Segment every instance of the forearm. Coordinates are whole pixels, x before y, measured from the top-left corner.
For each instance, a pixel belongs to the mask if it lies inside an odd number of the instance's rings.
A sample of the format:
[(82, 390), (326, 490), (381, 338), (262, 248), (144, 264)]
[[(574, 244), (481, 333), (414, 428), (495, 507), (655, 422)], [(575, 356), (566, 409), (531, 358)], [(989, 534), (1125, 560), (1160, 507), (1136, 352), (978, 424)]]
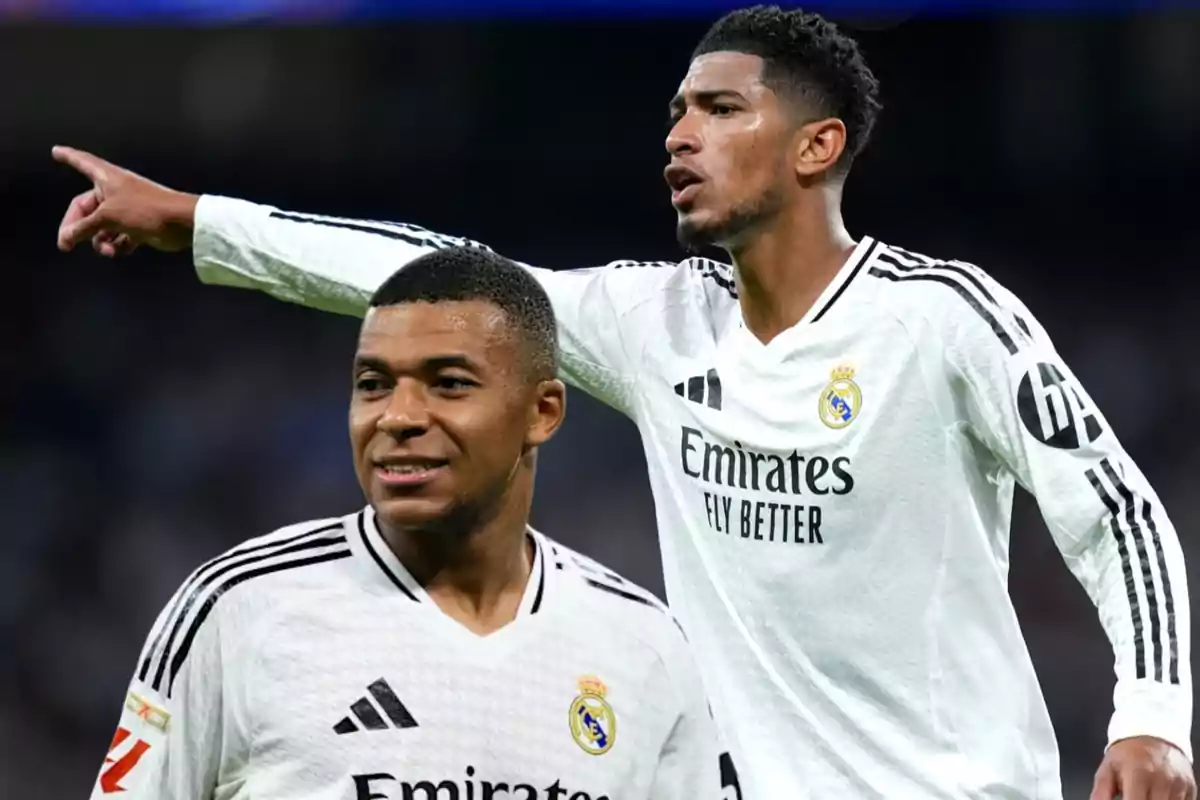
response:
[(1076, 569), (1097, 605), (1101, 621), (1113, 646), (1117, 681), (1114, 691), (1114, 712), (1109, 728), (1109, 743), (1137, 736), (1154, 736), (1177, 746), (1191, 758), (1192, 684), (1190, 665), (1190, 608), (1182, 551), (1175, 530), (1142, 478), (1131, 464), (1123, 476), (1101, 463), (1101, 469), (1090, 474), (1109, 514), (1097, 523), (1097, 533)]
[(280, 299), (331, 312), (362, 316), (373, 291), (395, 270), (423, 254), (448, 244), (467, 243), (412, 227), (283, 212), (273, 207), (205, 194), (194, 207), (193, 257), (198, 276), (206, 283), (262, 290)]

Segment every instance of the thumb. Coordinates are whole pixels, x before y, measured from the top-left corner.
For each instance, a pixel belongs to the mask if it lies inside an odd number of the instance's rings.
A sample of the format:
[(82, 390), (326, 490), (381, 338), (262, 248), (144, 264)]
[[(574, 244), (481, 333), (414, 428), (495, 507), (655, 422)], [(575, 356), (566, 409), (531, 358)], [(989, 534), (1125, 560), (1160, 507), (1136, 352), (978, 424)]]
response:
[(1112, 765), (1105, 761), (1097, 772), (1089, 800), (1114, 800), (1118, 790), (1116, 769)]

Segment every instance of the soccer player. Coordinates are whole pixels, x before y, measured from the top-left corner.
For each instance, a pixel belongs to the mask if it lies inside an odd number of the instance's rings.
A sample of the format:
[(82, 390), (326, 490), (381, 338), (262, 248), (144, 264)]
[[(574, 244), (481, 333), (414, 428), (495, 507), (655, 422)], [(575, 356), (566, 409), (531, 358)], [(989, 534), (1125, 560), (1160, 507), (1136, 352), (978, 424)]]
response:
[[(980, 269), (847, 233), (840, 210), (845, 176), (870, 136), (879, 107), (877, 83), (854, 42), (818, 15), (756, 6), (722, 17), (701, 40), (672, 102), (666, 176), (684, 244), (720, 246), (732, 264), (691, 257), (677, 264), (620, 261), (596, 268), (557, 272), (527, 267), (549, 294), (559, 320), (564, 378), (633, 418), (643, 437), (655, 499), (668, 598), (689, 635), (748, 798), (1058, 798), (1061, 794), (1056, 738), (1006, 588), (1011, 501), (1017, 482), (1036, 495), (1057, 547), (1096, 605), (1115, 654), (1114, 710), (1094, 797), (1193, 797), (1189, 602), (1181, 547), (1158, 498), (1028, 308)], [(64, 250), (90, 239), (101, 254), (117, 255), (145, 242), (170, 251), (192, 246), (199, 275), (210, 283), (253, 288), (317, 308), (358, 315), (372, 291), (400, 262), (464, 241), (417, 227), (287, 212), (238, 200), (173, 192), (80, 152), (59, 152), (94, 182), (68, 209), (58, 240)]]
[(686, 800), (721, 797), (715, 730), (694, 664), (675, 622), (651, 594), (529, 528), (536, 452), (561, 424), (565, 411), (553, 313), (545, 293), (523, 269), (494, 254), (459, 247), (421, 257), (381, 285), (370, 302), (354, 359), (349, 424), (355, 471), (370, 505), (353, 515), (292, 525), (239, 546), (195, 570), (157, 619), (141, 656), (93, 799), (119, 793), (133, 800), (209, 800), (213, 798), (388, 800)]

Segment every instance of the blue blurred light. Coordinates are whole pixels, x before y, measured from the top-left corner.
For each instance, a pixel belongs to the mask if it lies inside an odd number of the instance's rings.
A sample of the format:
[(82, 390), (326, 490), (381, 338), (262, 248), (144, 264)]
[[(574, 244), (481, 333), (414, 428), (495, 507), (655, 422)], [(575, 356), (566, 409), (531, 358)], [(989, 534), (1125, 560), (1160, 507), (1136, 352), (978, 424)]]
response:
[[(751, 0), (536, 0), (39, 0), (17, 3), (20, 17), (64, 20), (101, 21), (191, 22), (206, 23), (257, 20), (279, 22), (422, 18), (446, 19), (551, 17), (566, 18), (712, 17), (730, 9), (752, 4)], [(801, 3), (780, 3), (786, 6), (798, 5), (833, 15), (883, 13), (973, 14), (978, 13), (1084, 13), (1198, 7), (1200, 0), (812, 0)], [(0, 18), (7, 5), (0, 1)]]

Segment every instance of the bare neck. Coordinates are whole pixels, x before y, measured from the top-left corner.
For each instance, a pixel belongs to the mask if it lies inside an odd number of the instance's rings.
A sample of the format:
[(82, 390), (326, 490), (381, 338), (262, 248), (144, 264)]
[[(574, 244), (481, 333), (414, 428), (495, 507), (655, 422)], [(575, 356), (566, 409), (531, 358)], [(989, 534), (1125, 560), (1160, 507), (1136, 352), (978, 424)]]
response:
[(826, 190), (812, 202), (790, 214), (782, 213), (767, 226), (753, 232), (741, 246), (729, 248), (735, 266), (737, 286), (743, 319), (747, 327), (760, 341), (767, 343), (802, 319), (845, 263), (856, 244), (844, 227), (836, 190)]
[[(476, 634), (486, 635), (515, 620), (532, 570), (534, 546), (528, 535), (528, 498), (509, 497), (492, 517), (470, 532), (391, 530), (380, 519), (380, 530), (385, 540), (404, 566), (423, 587), (430, 598), (442, 611)], [(510, 495), (526, 494), (513, 487)]]

